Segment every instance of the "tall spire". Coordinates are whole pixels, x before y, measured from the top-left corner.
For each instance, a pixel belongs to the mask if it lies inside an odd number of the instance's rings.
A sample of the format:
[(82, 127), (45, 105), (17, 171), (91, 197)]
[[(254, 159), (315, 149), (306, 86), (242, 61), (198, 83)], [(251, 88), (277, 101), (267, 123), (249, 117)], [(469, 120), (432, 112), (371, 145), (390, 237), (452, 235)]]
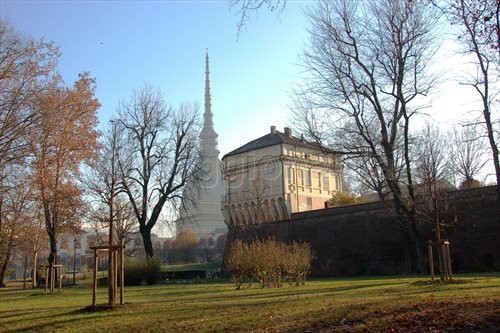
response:
[(200, 137), (202, 152), (203, 156), (218, 156), (219, 154), (217, 143), (217, 135), (214, 128), (213, 115), (211, 109), (210, 79), (208, 48), (206, 51), (206, 70), (205, 87), (204, 122)]
[(210, 79), (209, 75), (210, 73), (209, 68), (209, 64), (208, 47), (206, 50), (206, 68), (205, 75), (206, 73), (205, 86), (205, 100), (204, 123), (204, 127), (208, 127), (213, 130), (214, 130), (213, 121), (213, 115), (211, 111), (211, 102), (210, 83)]

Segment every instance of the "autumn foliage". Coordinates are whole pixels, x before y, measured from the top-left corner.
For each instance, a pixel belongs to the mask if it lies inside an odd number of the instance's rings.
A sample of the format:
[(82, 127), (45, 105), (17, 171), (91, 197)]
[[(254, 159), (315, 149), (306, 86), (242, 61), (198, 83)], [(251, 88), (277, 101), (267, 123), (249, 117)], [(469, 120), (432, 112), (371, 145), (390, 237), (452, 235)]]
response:
[(328, 207), (337, 207), (349, 205), (353, 205), (362, 203), (362, 201), (357, 197), (347, 192), (337, 192), (333, 194), (331, 199), (329, 199), (328, 203)]
[(308, 243), (302, 243), (294, 242), (289, 245), (278, 242), (271, 238), (263, 241), (257, 240), (250, 243), (246, 243), (240, 240), (235, 241), (231, 246), (229, 253), (226, 259), (227, 269), (238, 290), (245, 281), (251, 286), (256, 279), (262, 287), (282, 287), (283, 283), (288, 281), (290, 285), (294, 283), (296, 286), (305, 284), (305, 278), (309, 271), (313, 257), (312, 249)]

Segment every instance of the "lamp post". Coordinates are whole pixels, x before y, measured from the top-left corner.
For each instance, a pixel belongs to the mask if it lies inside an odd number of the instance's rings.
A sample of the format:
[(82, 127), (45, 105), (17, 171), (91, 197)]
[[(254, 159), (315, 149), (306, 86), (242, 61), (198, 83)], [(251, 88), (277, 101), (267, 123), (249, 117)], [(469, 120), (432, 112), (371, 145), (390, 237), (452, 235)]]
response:
[(76, 247), (77, 239), (75, 236), (74, 241), (74, 249), (73, 266), (73, 286), (77, 285), (76, 284)]
[(108, 295), (109, 305), (114, 306), (115, 304), (115, 275), (114, 262), (116, 258), (113, 258), (114, 252), (111, 247), (114, 245), (114, 239), (113, 235), (114, 227), (114, 194), (116, 182), (115, 167), (115, 159), (117, 140), (117, 129), (116, 124), (112, 119), (110, 121), (112, 128), (112, 139), (111, 174), (110, 194), (109, 201), (109, 232), (108, 247), (109, 245), (108, 254)]

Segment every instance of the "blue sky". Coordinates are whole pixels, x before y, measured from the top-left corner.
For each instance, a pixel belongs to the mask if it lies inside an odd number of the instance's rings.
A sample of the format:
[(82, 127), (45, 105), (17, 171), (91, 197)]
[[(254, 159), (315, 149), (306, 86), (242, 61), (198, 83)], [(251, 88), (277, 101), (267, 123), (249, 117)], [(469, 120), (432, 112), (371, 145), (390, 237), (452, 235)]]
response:
[(307, 2), (290, 2), (281, 16), (264, 10), (250, 23), (237, 40), (237, 24), (239, 17), (229, 9), (227, 1), (52, 1), (0, 0), (0, 14), (3, 19), (9, 20), (16, 29), (37, 39), (43, 37), (56, 43), (62, 51), (59, 70), (66, 82), (71, 85), (81, 71), (89, 71), (97, 80), (97, 95), (102, 105), (99, 114), (101, 124), (105, 126), (120, 101), (128, 98), (134, 89), (138, 89), (147, 83), (162, 90), (166, 99), (175, 106), (185, 101), (198, 101), (202, 108), (204, 92), (205, 49), (209, 48), (212, 95), (212, 106), (221, 155), (267, 132), (270, 125), (276, 125), (279, 129), (286, 125), (289, 118), (287, 105), (291, 88), (301, 69), (297, 64), (297, 55), (306, 39), (305, 21), (300, 8)]
[[(139, 89), (147, 83), (162, 90), (167, 101), (175, 106), (186, 101), (198, 101), (202, 108), (204, 92), (205, 48), (209, 49), (211, 71), (212, 107), (216, 131), (219, 135), (219, 149), (222, 155), (268, 132), (272, 124), (279, 129), (292, 124), (288, 109), (290, 92), (301, 72), (297, 57), (307, 40), (306, 21), (301, 9), (310, 1), (288, 1), (285, 10), (279, 15), (262, 9), (237, 40), (237, 24), (240, 17), (230, 10), (227, 1), (126, 1), (93, 1), (77, 0), (57, 1), (0, 0), (0, 15), (11, 22), (15, 28), (38, 39), (43, 36), (60, 46), (62, 53), (59, 69), (67, 83), (71, 85), (81, 71), (89, 71), (97, 80), (97, 95), (103, 106), (99, 112), (101, 125), (105, 126), (121, 100), (128, 99), (134, 89)], [(442, 37), (445, 42), (436, 56), (433, 68), (445, 74), (440, 85), (424, 102), (431, 107), (425, 111), (432, 115), (432, 119), (446, 127), (458, 123), (461, 119), (479, 116), (480, 106), (472, 88), (458, 84), (464, 73), (464, 64), (467, 60), (457, 54), (453, 35)]]

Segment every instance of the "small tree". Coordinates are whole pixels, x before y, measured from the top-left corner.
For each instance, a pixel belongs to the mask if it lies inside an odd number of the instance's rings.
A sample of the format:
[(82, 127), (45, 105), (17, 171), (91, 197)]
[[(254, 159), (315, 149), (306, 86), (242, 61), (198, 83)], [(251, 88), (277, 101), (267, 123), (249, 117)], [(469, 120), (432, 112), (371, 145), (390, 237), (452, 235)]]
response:
[(438, 255), (441, 277), (444, 281), (445, 261), (446, 255), (442, 246), (442, 235), (443, 229), (450, 226), (455, 220), (455, 213), (453, 208), (449, 203), (446, 196), (446, 192), (453, 189), (451, 178), (453, 173), (450, 152), (450, 146), (449, 137), (442, 133), (438, 127), (428, 123), (420, 134), (416, 154), (418, 157), (415, 170), (417, 180), (419, 183), (417, 190), (425, 204), (417, 212), (421, 221), (429, 223), (433, 226), (436, 241), (440, 249)]

